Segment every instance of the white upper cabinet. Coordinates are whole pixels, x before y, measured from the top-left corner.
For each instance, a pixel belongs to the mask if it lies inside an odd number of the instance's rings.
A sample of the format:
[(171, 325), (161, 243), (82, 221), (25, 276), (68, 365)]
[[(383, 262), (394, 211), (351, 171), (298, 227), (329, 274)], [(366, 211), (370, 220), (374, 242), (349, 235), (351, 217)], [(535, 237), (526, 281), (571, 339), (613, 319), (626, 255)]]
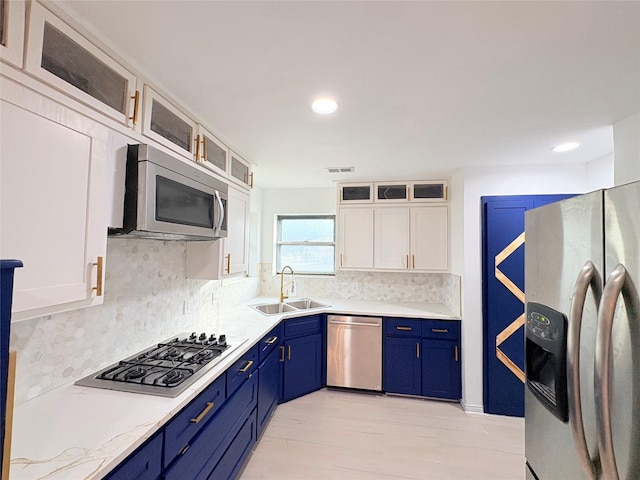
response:
[(445, 180), (437, 180), (435, 181), (424, 181), (410, 182), (409, 187), (409, 201), (416, 203), (422, 202), (426, 203), (439, 202), (437, 203), (448, 202), (448, 182)]
[(23, 63), (24, 28), (25, 26), (25, 2), (22, 0), (5, 0), (0, 2), (0, 60), (22, 69)]
[(253, 172), (252, 174), (250, 163), (231, 150), (230, 155), (230, 173), (229, 177), (231, 180), (244, 187), (253, 188)]
[(142, 134), (192, 160), (196, 160), (196, 149), (198, 145), (196, 135), (196, 122), (147, 85), (144, 85), (144, 105)]
[(372, 269), (374, 265), (374, 212), (373, 208), (365, 207), (344, 207), (339, 209), (338, 220), (338, 250), (337, 267), (340, 269)]
[(395, 270), (406, 269), (410, 268), (409, 257), (409, 209), (405, 207), (397, 208), (376, 208), (374, 218), (374, 266), (378, 269), (391, 269)]
[(198, 130), (195, 157), (196, 161), (200, 163), (212, 171), (226, 178), (228, 177), (229, 151), (225, 145), (212, 134), (199, 124)]
[(249, 252), (250, 197), (247, 191), (230, 187), (228, 192), (227, 213), (227, 237), (212, 241), (187, 242), (186, 273), (187, 278), (198, 279), (218, 280), (226, 277), (244, 275), (248, 274)]
[(123, 124), (135, 129), (138, 117), (139, 101), (140, 96), (136, 89), (137, 81), (136, 76), (37, 2), (30, 2), (28, 37), (25, 65), (26, 70), (42, 80)]
[(13, 308), (13, 320), (20, 320), (103, 303), (104, 266), (106, 251), (106, 163), (108, 136), (108, 128), (6, 78), (2, 78), (0, 84), (2, 95), (0, 125), (0, 154), (2, 173), (0, 180), (0, 257), (21, 259), (25, 265), (15, 276)]
[(432, 205), (434, 206), (410, 207), (410, 269), (420, 271), (440, 271), (445, 272), (449, 270), (449, 231), (448, 206), (442, 205)]
[(374, 201), (377, 203), (392, 203), (397, 202), (406, 203), (409, 198), (410, 184), (407, 182), (388, 182), (384, 183), (375, 183), (375, 197)]

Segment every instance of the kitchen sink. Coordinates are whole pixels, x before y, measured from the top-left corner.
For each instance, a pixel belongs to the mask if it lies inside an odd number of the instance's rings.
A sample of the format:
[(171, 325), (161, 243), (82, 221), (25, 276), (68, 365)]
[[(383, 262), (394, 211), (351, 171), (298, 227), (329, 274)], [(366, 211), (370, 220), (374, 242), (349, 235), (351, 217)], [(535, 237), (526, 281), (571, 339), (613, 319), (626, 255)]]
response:
[(308, 298), (286, 302), (286, 305), (292, 306), (298, 309), (304, 310), (307, 309), (320, 308), (327, 307), (327, 305), (320, 303)]
[(270, 303), (268, 304), (253, 305), (253, 308), (266, 315), (270, 315), (279, 314), (292, 311), (296, 311), (297, 309), (287, 304), (281, 303)]
[(318, 302), (308, 298), (302, 298), (304, 299), (294, 300), (283, 303), (269, 303), (254, 305), (251, 307), (265, 315), (273, 315), (304, 310), (327, 307), (328, 305)]

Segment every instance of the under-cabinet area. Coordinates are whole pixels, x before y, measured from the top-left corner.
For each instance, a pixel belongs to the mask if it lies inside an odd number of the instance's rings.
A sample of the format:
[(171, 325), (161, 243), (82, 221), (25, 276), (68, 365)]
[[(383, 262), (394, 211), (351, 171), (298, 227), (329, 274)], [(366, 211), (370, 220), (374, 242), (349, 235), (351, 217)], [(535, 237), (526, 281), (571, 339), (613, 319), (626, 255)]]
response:
[[(16, 411), (13, 458), (25, 459), (12, 464), (12, 478), (17, 480), (49, 475), (53, 478), (93, 478), (130, 479), (237, 478), (264, 431), (278, 405), (322, 389), (326, 384), (327, 312), (379, 316), (384, 316), (384, 332), (393, 332), (397, 322), (427, 322), (451, 328), (461, 322), (440, 305), (414, 304), (409, 308), (424, 312), (424, 319), (387, 316), (393, 312), (405, 312), (408, 307), (378, 302), (358, 302), (355, 310), (348, 310), (349, 301), (328, 301), (324, 303), (333, 306), (309, 312), (263, 315), (251, 307), (254, 302), (234, 308), (229, 315), (230, 323), (225, 326), (229, 339), (247, 338), (239, 347), (177, 397), (172, 398), (69, 385), (19, 406)], [(66, 458), (61, 466), (56, 460), (58, 451), (68, 450), (77, 442), (82, 442), (84, 449), (76, 451), (76, 458)], [(58, 438), (58, 442), (34, 441), (34, 427)], [(102, 405), (105, 409), (99, 424), (92, 420), (92, 412)], [(397, 372), (388, 372), (383, 379), (384, 386), (393, 383), (388, 375), (395, 376)], [(428, 320), (438, 310), (442, 319)], [(87, 438), (86, 425), (92, 425), (91, 438)], [(428, 396), (447, 397), (427, 391)], [(414, 395), (424, 398), (422, 390)], [(49, 416), (53, 408), (57, 414)], [(443, 340), (450, 343), (452, 337)]]

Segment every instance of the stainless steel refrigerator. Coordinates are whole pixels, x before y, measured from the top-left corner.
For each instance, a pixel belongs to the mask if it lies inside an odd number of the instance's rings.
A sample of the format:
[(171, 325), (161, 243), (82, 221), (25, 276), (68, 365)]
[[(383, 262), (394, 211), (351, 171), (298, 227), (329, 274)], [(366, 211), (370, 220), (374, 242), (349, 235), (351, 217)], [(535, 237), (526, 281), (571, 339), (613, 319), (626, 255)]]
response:
[(525, 260), (526, 328), (525, 451), (527, 479), (551, 480), (594, 479), (640, 479), (640, 303), (638, 295), (640, 288), (640, 181), (611, 189), (593, 192), (527, 211), (525, 215), (526, 248)]

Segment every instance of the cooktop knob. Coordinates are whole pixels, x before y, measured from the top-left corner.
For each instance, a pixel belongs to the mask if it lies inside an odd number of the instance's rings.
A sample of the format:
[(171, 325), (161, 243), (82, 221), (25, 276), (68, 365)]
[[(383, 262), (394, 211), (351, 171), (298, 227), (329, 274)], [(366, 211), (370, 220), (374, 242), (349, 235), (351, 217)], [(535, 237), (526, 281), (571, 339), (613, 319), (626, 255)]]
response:
[(222, 346), (225, 346), (226, 344), (226, 335), (220, 335), (218, 340), (218, 344)]
[(192, 332), (189, 338), (190, 339), (196, 339), (197, 337), (197, 336), (196, 332)]
[(205, 334), (204, 332), (200, 334), (199, 339), (200, 340), (205, 340), (207, 337), (206, 332)]
[(209, 338), (210, 343), (211, 342), (214, 342), (216, 340), (216, 336), (215, 334), (211, 334)]

